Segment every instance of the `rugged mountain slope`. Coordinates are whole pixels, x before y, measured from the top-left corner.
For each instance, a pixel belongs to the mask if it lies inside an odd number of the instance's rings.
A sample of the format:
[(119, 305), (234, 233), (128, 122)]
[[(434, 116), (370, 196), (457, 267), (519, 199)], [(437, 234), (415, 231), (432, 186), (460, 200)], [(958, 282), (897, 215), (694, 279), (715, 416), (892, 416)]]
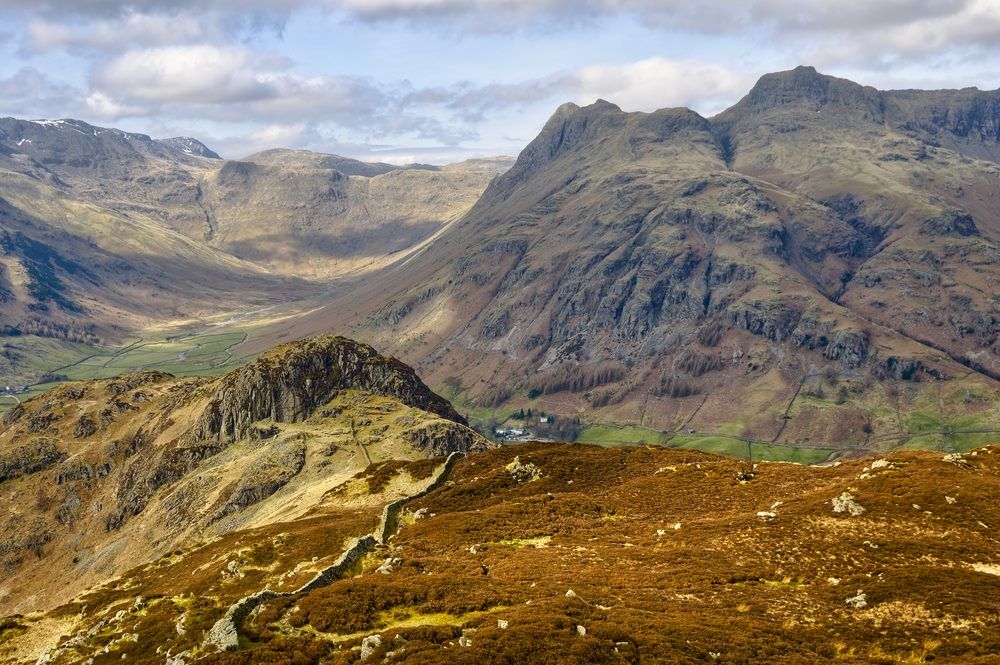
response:
[(375, 515), (360, 509), (313, 513), (305, 518), (225, 535), (213, 542), (177, 551), (51, 611), (4, 619), (0, 653), (11, 662), (31, 662), (46, 653), (54, 663), (95, 662), (332, 663), (376, 662), (433, 663), (663, 663), (745, 662), (894, 663), (988, 663), (1000, 648), (997, 618), (1000, 582), (995, 531), (1000, 473), (997, 448), (984, 448), (959, 456), (910, 451), (823, 468), (761, 463), (754, 468), (735, 460), (686, 451), (533, 444), (472, 455), (454, 465), (445, 484), (404, 506), (397, 534), (321, 586), (267, 598), (238, 623), (235, 651), (219, 653), (207, 641), (233, 602), (268, 587), (277, 593), (309, 579), (313, 568), (370, 529)]
[(682, 109), (627, 114), (603, 100), (585, 108), (563, 105), (508, 172), (493, 182), (473, 209), (418, 258), (296, 323), (275, 328), (275, 335), (297, 335), (334, 326), (390, 346), (436, 381), (459, 387), (463, 395), (487, 406), (536, 404), (554, 412), (641, 423), (658, 429), (720, 431), (795, 443), (840, 442), (872, 447), (933, 420), (943, 426), (1000, 427), (996, 410), (998, 359), (996, 285), (1000, 275), (1000, 219), (997, 123), (1000, 93), (969, 90), (883, 92), (800, 68), (763, 77), (745, 99), (713, 119)]
[(151, 323), (195, 316), (233, 306), (233, 301), (251, 305), (316, 290), (299, 280), (265, 274), (260, 268), (188, 238), (145, 217), (111, 209), (79, 197), (57, 177), (19, 155), (0, 165), (0, 320), (3, 334), (32, 333), (60, 339), (93, 342), (96, 337), (112, 338)]
[[(228, 163), (204, 178), (202, 201), (210, 228), (205, 233), (212, 245), (280, 272), (308, 276), (329, 276), (376, 267), (419, 245), (470, 208), (494, 176), (509, 167), (508, 160), (477, 160), (441, 167), (415, 165), (402, 168), (384, 164), (369, 164), (335, 156), (301, 151), (273, 150)], [(189, 235), (197, 236), (198, 226), (184, 229)]]
[[(324, 279), (376, 267), (413, 250), (471, 206), (493, 176), (508, 165), (504, 160), (480, 160), (447, 167), (414, 166), (402, 168), (310, 153), (273, 150), (240, 162), (227, 162), (197, 140), (182, 137), (157, 141), (144, 135), (97, 127), (76, 120), (30, 121), (3, 118), (0, 127), (0, 334), (33, 333), (70, 341), (114, 340), (151, 324), (202, 317), (212, 313), (307, 298), (328, 288), (316, 280), (310, 284), (298, 276)], [(27, 381), (18, 352), (0, 362), (5, 380)]]
[[(350, 340), (326, 336), (275, 349), (229, 375), (215, 379), (179, 379), (157, 372), (127, 374), (111, 380), (67, 383), (6, 413), (0, 438), (0, 564), (5, 572), (0, 587), (0, 608), (8, 612), (42, 609), (65, 601), (87, 586), (102, 582), (134, 566), (201, 540), (299, 518), (315, 510), (337, 511), (349, 504), (366, 514), (403, 494), (436, 466), (419, 463), (410, 470), (424, 474), (410, 479), (400, 469), (404, 463), (487, 446), (444, 399), (431, 392), (407, 366)], [(384, 498), (354, 491), (344, 502), (330, 493), (370, 466), (384, 485), (395, 477)]]

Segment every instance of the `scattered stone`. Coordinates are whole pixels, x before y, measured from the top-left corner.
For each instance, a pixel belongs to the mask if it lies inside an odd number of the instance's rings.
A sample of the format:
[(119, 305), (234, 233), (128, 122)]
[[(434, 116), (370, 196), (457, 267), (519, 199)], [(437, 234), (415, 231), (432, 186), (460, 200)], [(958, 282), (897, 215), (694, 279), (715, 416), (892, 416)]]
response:
[(532, 462), (522, 463), (517, 455), (512, 462), (505, 467), (508, 473), (519, 483), (534, 481), (541, 477), (541, 469)]
[(78, 419), (74, 432), (75, 438), (86, 438), (97, 432), (97, 425), (91, 417), (87, 415), (83, 415)]
[(581, 625), (577, 625), (576, 627), (576, 631), (579, 636), (586, 636), (587, 632), (587, 631), (585, 627)]
[(885, 459), (876, 459), (869, 466), (865, 466), (862, 473), (859, 475), (859, 479), (863, 479), (870, 478), (876, 472), (880, 470), (889, 470), (897, 468), (892, 463)]
[(383, 563), (377, 570), (378, 572), (386, 575), (391, 574), (394, 570), (394, 568), (402, 563), (402, 559), (398, 558), (390, 558), (385, 559)]
[(497, 628), (501, 630), (505, 630), (508, 628), (509, 624), (508, 620), (502, 619), (498, 619), (497, 622)]
[(965, 469), (973, 469), (972, 465), (966, 460), (963, 454), (959, 453), (950, 453), (943, 456), (943, 461), (957, 465)]
[(667, 532), (666, 531), (662, 529), (658, 529), (656, 532), (656, 533), (657, 536), (661, 536), (666, 535)]
[(866, 595), (862, 590), (859, 590), (856, 596), (851, 597), (845, 600), (846, 604), (856, 609), (863, 609), (868, 605)]
[(366, 637), (362, 640), (360, 660), (364, 661), (371, 657), (382, 645), (382, 638), (378, 635), (371, 635)]
[(945, 496), (945, 499), (948, 504), (955, 504), (957, 500), (955, 497), (947, 496)]
[(763, 519), (761, 520), (767, 521), (776, 518), (776, 513), (772, 511), (757, 511), (757, 517)]
[(226, 651), (238, 649), (239, 644), (238, 633), (235, 624), (231, 621), (227, 621), (223, 619), (216, 622), (205, 637), (204, 644), (214, 645), (220, 651)]
[(186, 633), (186, 629), (184, 625), (186, 618), (186, 612), (181, 614), (177, 621), (175, 625), (175, 630), (179, 636), (184, 636)]
[(574, 590), (570, 589), (566, 592), (565, 597), (570, 598), (577, 598), (578, 596)]
[(681, 529), (681, 523), (679, 522), (675, 522), (672, 528), (675, 530), (677, 530)]
[(471, 647), (472, 643), (471, 639), (463, 635), (463, 636), (459, 637), (458, 644), (462, 647)]
[(836, 513), (842, 513), (846, 512), (853, 516), (858, 516), (865, 512), (865, 508), (855, 501), (853, 495), (849, 492), (845, 491), (839, 496), (832, 499), (833, 511)]

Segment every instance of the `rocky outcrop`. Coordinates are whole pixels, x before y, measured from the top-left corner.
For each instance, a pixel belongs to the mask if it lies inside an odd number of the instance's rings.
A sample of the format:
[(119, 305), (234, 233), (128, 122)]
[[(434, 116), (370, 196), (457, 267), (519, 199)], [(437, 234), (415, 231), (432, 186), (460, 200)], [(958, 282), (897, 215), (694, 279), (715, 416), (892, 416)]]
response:
[(836, 333), (831, 341), (822, 352), (825, 358), (838, 361), (847, 368), (855, 368), (860, 367), (868, 356), (869, 346), (869, 338), (864, 332), (860, 332), (843, 330)]
[(796, 327), (801, 316), (799, 312), (781, 303), (772, 303), (754, 302), (748, 306), (730, 310), (728, 314), (731, 322), (738, 327), (754, 334), (776, 342), (781, 342), (788, 338)]
[(89, 480), (93, 478), (97, 475), (93, 466), (80, 456), (75, 456), (66, 460), (56, 468), (55, 477), (55, 483), (59, 485), (82, 480)]
[(911, 358), (907, 358), (891, 355), (878, 363), (875, 368), (875, 375), (881, 378), (890, 378), (907, 381), (919, 381), (921, 373), (927, 369), (923, 362), (917, 359)]
[(0, 457), (0, 482), (16, 478), (50, 468), (64, 459), (67, 455), (58, 448), (54, 442), (46, 437), (34, 440), (30, 443), (17, 447)]
[(236, 440), (246, 436), (254, 422), (265, 419), (281, 422), (300, 422), (309, 417), (315, 409), (330, 401), (339, 390), (352, 389), (396, 398), (408, 406), (419, 408), (464, 425), (465, 421), (446, 400), (434, 393), (419, 379), (411, 368), (394, 358), (382, 356), (369, 346), (342, 337), (321, 336), (277, 348), (223, 378), (191, 433), (194, 439)]
[(925, 220), (921, 226), (921, 230), (931, 235), (966, 237), (980, 235), (979, 229), (971, 215), (959, 210), (948, 210), (935, 217)]
[(468, 427), (455, 425), (450, 423), (438, 421), (407, 430), (406, 435), (414, 447), (424, 451), (430, 456), (435, 457), (449, 455), (456, 452), (477, 452), (487, 449), (488, 442)]
[(142, 386), (164, 382), (174, 378), (171, 374), (153, 370), (146, 370), (138, 372), (134, 372), (120, 375), (107, 383), (105, 388), (106, 392), (114, 396), (117, 396), (135, 389)]
[(531, 462), (522, 462), (517, 455), (512, 462), (508, 464), (505, 468), (507, 472), (513, 479), (519, 483), (534, 481), (541, 477), (542, 473), (540, 468), (535, 464)]
[(280, 443), (255, 461), (247, 473), (242, 476), (223, 506), (216, 515), (216, 519), (238, 512), (271, 496), (298, 474), (305, 462), (306, 454), (305, 444), (299, 441)]

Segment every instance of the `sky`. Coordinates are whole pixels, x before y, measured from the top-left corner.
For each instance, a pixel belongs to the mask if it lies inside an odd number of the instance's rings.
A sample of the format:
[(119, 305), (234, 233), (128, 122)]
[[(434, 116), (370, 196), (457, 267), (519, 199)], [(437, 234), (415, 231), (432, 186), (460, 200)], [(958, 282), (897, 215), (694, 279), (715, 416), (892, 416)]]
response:
[(444, 163), (474, 157), (518, 154), (562, 102), (590, 103), (602, 97), (631, 112), (685, 105), (709, 117), (739, 100), (762, 74), (806, 65), (877, 88), (1000, 88), (1000, 0), (741, 0), (209, 0), (0, 0), (0, 114), (31, 119), (72, 118), (161, 137), (195, 136), (229, 159), (276, 147), (307, 149), (376, 161)]

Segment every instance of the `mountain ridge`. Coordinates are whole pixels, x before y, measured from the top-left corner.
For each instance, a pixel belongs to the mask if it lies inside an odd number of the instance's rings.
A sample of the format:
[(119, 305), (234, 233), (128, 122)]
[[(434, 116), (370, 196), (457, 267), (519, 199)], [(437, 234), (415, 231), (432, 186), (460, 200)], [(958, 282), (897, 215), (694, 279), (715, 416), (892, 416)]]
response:
[[(0, 563), (9, 574), (0, 586), (0, 606), (9, 611), (32, 611), (68, 599), (86, 585), (111, 579), (115, 574), (177, 549), (233, 531), (299, 518), (323, 507), (337, 509), (341, 502), (330, 497), (347, 489), (353, 476), (387, 465), (388, 480), (399, 472), (398, 466), (492, 446), (469, 427), (449, 403), (425, 386), (410, 367), (352, 340), (327, 335), (275, 348), (246, 365), (218, 378), (180, 378), (150, 369), (103, 380), (65, 383), (4, 413), (0, 430), (0, 482), (5, 487)], [(375, 503), (366, 493), (345, 503)], [(64, 581), (57, 569), (74, 577)]]
[[(906, 435), (906, 420), (929, 408), (935, 376), (960, 393), (965, 374), (976, 399), (940, 412), (997, 426), (989, 395), (995, 395), (997, 318), (988, 294), (996, 276), (1000, 220), (990, 199), (1000, 168), (967, 155), (992, 155), (998, 144), (991, 133), (932, 135), (875, 111), (898, 97), (802, 68), (764, 77), (747, 98), (709, 120), (683, 108), (628, 114), (609, 103), (561, 106), (508, 172), (490, 184), (472, 209), (419, 257), (296, 322), (277, 324), (270, 335), (293, 337), (332, 326), (391, 347), (437, 382), (466, 386), (464, 399), (505, 412), (530, 405), (570, 416), (597, 411), (596, 417), (669, 431), (723, 429), (748, 436), (803, 443), (825, 437), (864, 446), (871, 433)], [(724, 406), (750, 392), (761, 393), (727, 423)], [(980, 97), (956, 90), (959, 100), (941, 108), (980, 108)], [(563, 383), (585, 389), (548, 391), (552, 372), (578, 377)], [(862, 395), (864, 407), (834, 403), (830, 390)], [(922, 114), (942, 101), (942, 93), (907, 103)], [(892, 384), (904, 383), (909, 404), (897, 412)], [(603, 362), (617, 368), (606, 375), (629, 378), (606, 382), (596, 378)], [(988, 103), (981, 126), (992, 127)]]

